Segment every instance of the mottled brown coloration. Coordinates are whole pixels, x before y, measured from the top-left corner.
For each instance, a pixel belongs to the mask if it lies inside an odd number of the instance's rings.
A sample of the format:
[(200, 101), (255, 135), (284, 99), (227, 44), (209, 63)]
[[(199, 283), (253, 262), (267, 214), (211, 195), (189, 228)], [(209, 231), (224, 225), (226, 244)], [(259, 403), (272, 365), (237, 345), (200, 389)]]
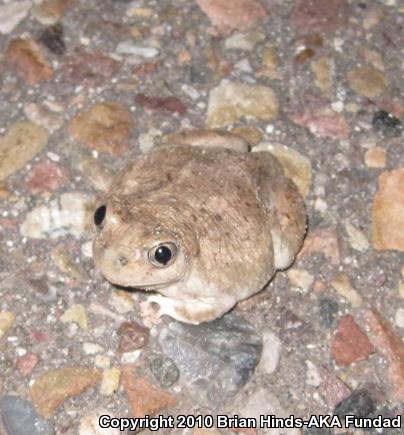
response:
[[(290, 265), (302, 243), (306, 227), (306, 216), (303, 201), (294, 184), (283, 175), (282, 168), (274, 157), (267, 152), (241, 153), (231, 149), (178, 145), (159, 147), (131, 162), (114, 183), (106, 200), (106, 216), (99, 228), (94, 242), (94, 256), (96, 265), (107, 279), (115, 284), (158, 291), (164, 296), (151, 296), (148, 301), (160, 304), (160, 312), (189, 323), (198, 323), (219, 317), (232, 308), (236, 303), (261, 290), (269, 281), (277, 269), (282, 269)], [(150, 251), (154, 246), (168, 241), (177, 245), (176, 257), (165, 267), (157, 267), (149, 261)]]

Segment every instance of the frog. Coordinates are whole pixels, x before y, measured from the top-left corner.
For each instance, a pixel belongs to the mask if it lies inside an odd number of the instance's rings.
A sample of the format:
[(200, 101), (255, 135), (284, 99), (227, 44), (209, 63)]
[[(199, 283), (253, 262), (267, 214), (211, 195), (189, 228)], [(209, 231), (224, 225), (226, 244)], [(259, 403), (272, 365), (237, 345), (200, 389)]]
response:
[(108, 281), (117, 286), (149, 292), (147, 303), (157, 309), (157, 317), (167, 315), (179, 321), (194, 324), (211, 321), (224, 315), (235, 307), (237, 303), (263, 290), (278, 271), (288, 268), (293, 262), (302, 245), (307, 227), (307, 216), (304, 201), (295, 184), (285, 176), (281, 163), (268, 151), (249, 152), (242, 139), (228, 133), (216, 134), (196, 131), (175, 137), (130, 161), (117, 175), (110, 188), (96, 209), (93, 216), (95, 231), (93, 250), (95, 266)]

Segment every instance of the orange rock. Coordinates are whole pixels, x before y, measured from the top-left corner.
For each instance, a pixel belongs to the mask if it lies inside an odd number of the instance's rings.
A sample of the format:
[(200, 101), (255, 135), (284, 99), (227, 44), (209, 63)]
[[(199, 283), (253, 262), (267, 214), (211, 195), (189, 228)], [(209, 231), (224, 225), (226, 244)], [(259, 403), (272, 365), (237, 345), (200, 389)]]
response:
[(85, 367), (68, 367), (54, 370), (47, 372), (42, 375), (32, 384), (30, 392), (31, 398), (40, 413), (47, 418), (51, 416), (56, 408), (61, 405), (64, 401), (70, 397), (78, 395), (87, 388), (97, 383), (101, 379), (101, 374), (99, 370)]
[(394, 388), (394, 395), (399, 400), (404, 401), (404, 343), (400, 335), (396, 333), (389, 323), (383, 318), (376, 309), (366, 311), (365, 319), (371, 330), (370, 337), (376, 347), (389, 361), (389, 366), (388, 377)]
[(395, 250), (404, 251), (404, 166), (390, 172), (383, 172), (379, 177), (379, 189), (374, 198), (372, 217), (372, 225), (373, 247), (378, 250)]
[(340, 254), (338, 238), (337, 231), (335, 227), (330, 227), (323, 229), (317, 229), (309, 232), (304, 242), (303, 247), (298, 256), (299, 259), (309, 256), (315, 253), (323, 253), (325, 257), (329, 259), (333, 265), (338, 265), (340, 262)]
[(132, 365), (127, 365), (123, 368), (122, 375), (122, 384), (127, 394), (130, 405), (132, 409), (132, 413), (135, 418), (141, 418), (147, 415), (153, 415), (157, 414), (161, 411), (176, 404), (176, 399), (171, 394), (152, 385), (146, 377), (139, 377), (134, 373)]
[(36, 42), (29, 38), (15, 38), (11, 40), (6, 51), (6, 59), (14, 69), (17, 75), (21, 77), (29, 85), (34, 86), (40, 82), (50, 80), (53, 75), (53, 70), (50, 64), (44, 56), (40, 47)]
[(376, 146), (369, 149), (367, 151), (365, 155), (365, 162), (368, 167), (373, 168), (384, 168), (386, 164), (386, 153), (385, 149)]

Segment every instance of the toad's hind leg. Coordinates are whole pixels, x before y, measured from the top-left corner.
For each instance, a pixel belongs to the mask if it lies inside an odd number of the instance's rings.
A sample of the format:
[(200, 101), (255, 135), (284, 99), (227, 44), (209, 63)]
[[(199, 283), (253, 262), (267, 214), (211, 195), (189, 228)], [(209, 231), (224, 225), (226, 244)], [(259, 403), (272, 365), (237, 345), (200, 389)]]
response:
[(276, 269), (284, 269), (291, 265), (302, 244), (306, 231), (307, 217), (303, 199), (300, 194), (296, 186), (290, 179), (285, 177), (283, 170), (277, 159), (267, 152), (258, 152), (251, 155), (256, 159), (257, 167), (255, 171), (256, 181), (258, 185), (258, 193), (268, 212), (268, 222), (274, 249), (274, 259)]

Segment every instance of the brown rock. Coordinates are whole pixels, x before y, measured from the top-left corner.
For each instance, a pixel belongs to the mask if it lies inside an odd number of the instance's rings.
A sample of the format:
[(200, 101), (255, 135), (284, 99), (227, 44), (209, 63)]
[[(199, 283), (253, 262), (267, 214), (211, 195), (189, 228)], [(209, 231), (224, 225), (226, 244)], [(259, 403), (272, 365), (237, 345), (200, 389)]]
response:
[(377, 146), (371, 148), (366, 151), (365, 158), (365, 162), (368, 167), (373, 168), (381, 168), (385, 167), (386, 163), (386, 152), (384, 148), (378, 147)]
[(46, 0), (35, 4), (32, 9), (32, 13), (35, 18), (42, 24), (48, 26), (56, 24), (64, 13), (71, 0)]
[(119, 345), (118, 350), (122, 353), (129, 352), (138, 349), (143, 348), (147, 344), (150, 332), (149, 329), (143, 326), (136, 322), (133, 321), (129, 322), (123, 322), (119, 327), (117, 332), (120, 337)]
[(167, 97), (149, 96), (142, 94), (137, 94), (135, 98), (135, 102), (145, 109), (152, 111), (161, 112), (169, 114), (176, 114), (181, 116), (186, 113), (187, 109), (184, 103), (176, 97), (172, 96)]
[(197, 2), (202, 11), (208, 16), (213, 25), (217, 27), (222, 33), (229, 33), (236, 29), (241, 31), (245, 31), (253, 27), (267, 15), (266, 11), (258, 1), (254, 0), (197, 0)]
[(337, 333), (334, 338), (331, 345), (331, 352), (337, 364), (342, 365), (349, 365), (355, 362), (367, 359), (370, 354), (374, 352), (374, 349), (367, 336), (359, 327), (351, 315), (346, 315), (340, 319)]
[(48, 138), (48, 134), (44, 128), (30, 122), (20, 122), (12, 125), (4, 136), (0, 137), (0, 180), (3, 180), (7, 177), (25, 166), (25, 164), (41, 151), (47, 144)]
[(35, 380), (31, 387), (30, 391), (31, 399), (41, 414), (47, 418), (51, 416), (56, 408), (61, 405), (64, 401), (70, 397), (78, 395), (91, 386), (97, 383), (101, 377), (101, 373), (95, 369), (83, 367), (71, 367), (53, 370), (45, 373)]
[(304, 242), (303, 247), (298, 256), (298, 258), (303, 258), (311, 255), (315, 253), (321, 253), (330, 260), (332, 264), (337, 265), (340, 263), (340, 254), (338, 237), (336, 227), (330, 227), (323, 229), (318, 229), (311, 231), (309, 230), (308, 234)]
[(26, 376), (30, 374), (38, 363), (39, 359), (37, 355), (33, 353), (27, 353), (27, 354), (23, 356), (18, 358), (16, 364), (18, 369), (22, 375)]
[(138, 77), (141, 77), (146, 76), (155, 72), (160, 68), (161, 64), (158, 62), (155, 62), (151, 63), (147, 63), (137, 66), (133, 69), (132, 74)]
[(333, 60), (326, 57), (321, 57), (311, 62), (311, 69), (315, 75), (315, 83), (318, 88), (326, 94), (329, 94), (332, 88), (333, 80)]
[(366, 311), (365, 319), (371, 330), (370, 333), (370, 337), (377, 350), (381, 352), (389, 361), (389, 365), (388, 376), (389, 380), (393, 385), (395, 397), (399, 400), (404, 401), (404, 343), (399, 334), (395, 332), (391, 325), (383, 318), (376, 309)]
[(98, 103), (89, 110), (78, 114), (73, 118), (69, 125), (69, 132), (71, 136), (79, 142), (94, 149), (112, 154), (119, 154), (123, 152), (127, 149), (127, 145), (133, 125), (132, 116), (128, 109), (116, 102), (105, 102), (103, 103)]
[(315, 50), (314, 49), (310, 47), (306, 47), (295, 56), (294, 61), (298, 64), (303, 64), (309, 59), (313, 58), (315, 54)]
[(176, 398), (167, 392), (156, 387), (151, 384), (148, 379), (136, 376), (131, 365), (128, 365), (123, 368), (122, 377), (122, 384), (128, 398), (132, 411), (132, 416), (136, 418), (141, 418), (147, 415), (154, 415), (159, 413), (167, 408), (176, 405)]
[(29, 38), (15, 38), (11, 40), (6, 51), (6, 59), (15, 71), (17, 75), (23, 79), (29, 85), (34, 86), (42, 81), (47, 81), (51, 79), (53, 75), (53, 70), (51, 66), (44, 56), (40, 46), (36, 42)]
[(67, 183), (68, 177), (67, 169), (62, 168), (55, 164), (50, 162), (42, 162), (34, 165), (29, 174), (26, 181), (29, 189), (33, 194), (44, 192), (50, 192), (55, 191)]
[(345, 383), (339, 378), (332, 373), (328, 369), (324, 368), (321, 371), (322, 382), (319, 389), (322, 394), (325, 398), (330, 408), (332, 409), (340, 402), (351, 394), (351, 391)]
[(376, 250), (395, 250), (404, 251), (404, 167), (390, 171), (383, 172), (379, 177), (379, 189), (376, 193), (374, 198), (372, 216), (372, 227), (373, 245)]
[(372, 98), (377, 96), (383, 92), (387, 85), (387, 81), (383, 73), (373, 67), (369, 66), (355, 68), (348, 73), (348, 82), (350, 86), (354, 91), (360, 95), (365, 97)]
[(350, 280), (348, 276), (344, 273), (339, 273), (331, 282), (332, 287), (341, 295), (349, 301), (354, 308), (355, 308), (361, 305), (363, 301), (362, 297), (352, 285)]
[(347, 0), (295, 0), (293, 8), (290, 17), (290, 21), (291, 25), (311, 31), (332, 31), (344, 26), (348, 22), (349, 5)]

